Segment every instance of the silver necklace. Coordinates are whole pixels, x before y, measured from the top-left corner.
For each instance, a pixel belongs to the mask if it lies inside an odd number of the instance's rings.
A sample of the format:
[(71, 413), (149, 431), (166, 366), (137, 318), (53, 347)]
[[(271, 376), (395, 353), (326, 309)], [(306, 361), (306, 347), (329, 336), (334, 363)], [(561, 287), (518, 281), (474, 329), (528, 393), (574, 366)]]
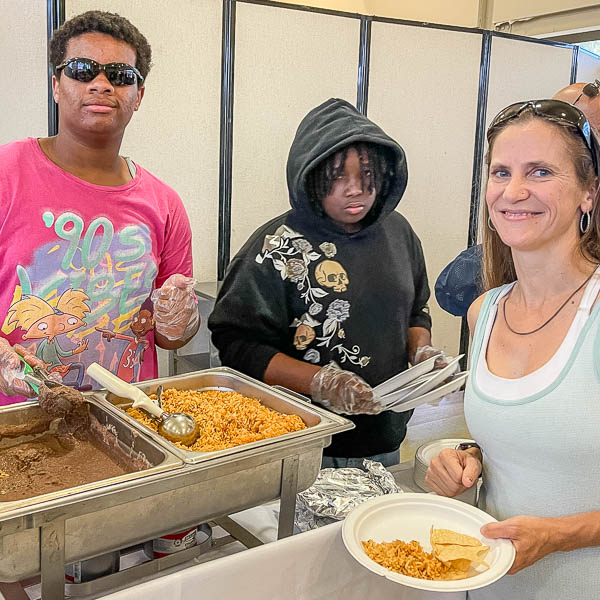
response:
[(525, 332), (520, 332), (513, 329), (508, 322), (506, 314), (506, 304), (515, 286), (511, 288), (505, 298), (503, 305), (503, 315), (505, 323), (508, 329), (514, 334), (522, 336), (534, 334), (543, 328), (551, 322), (577, 293), (587, 284), (595, 272), (594, 270), (583, 282), (582, 284), (577, 287), (551, 317), (538, 327), (533, 330)]

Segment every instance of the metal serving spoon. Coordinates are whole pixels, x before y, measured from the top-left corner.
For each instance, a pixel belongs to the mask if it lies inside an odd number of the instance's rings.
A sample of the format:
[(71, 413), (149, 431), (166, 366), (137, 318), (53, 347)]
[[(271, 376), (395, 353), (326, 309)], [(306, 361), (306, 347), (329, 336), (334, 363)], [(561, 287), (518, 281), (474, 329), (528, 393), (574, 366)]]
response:
[(192, 445), (198, 437), (199, 432), (193, 417), (184, 413), (166, 413), (140, 389), (122, 380), (95, 362), (87, 366), (87, 374), (111, 392), (123, 397), (133, 400), (132, 408), (141, 408), (159, 421), (158, 433), (172, 442), (179, 442), (185, 445)]
[(37, 394), (39, 385), (43, 382), (49, 388), (57, 387), (64, 385), (51, 379), (48, 374), (42, 366), (43, 362), (20, 344), (14, 344), (13, 349), (21, 359), (21, 368), (16, 377), (23, 380), (31, 386)]
[[(49, 388), (64, 388), (72, 393), (74, 388), (69, 388), (63, 384), (55, 381), (40, 367), (32, 367), (26, 363), (24, 358), (21, 355), (22, 369), (16, 375), (17, 378), (21, 379), (30, 385), (35, 392), (38, 393), (39, 386), (43, 383)], [(83, 402), (83, 396), (79, 393)]]

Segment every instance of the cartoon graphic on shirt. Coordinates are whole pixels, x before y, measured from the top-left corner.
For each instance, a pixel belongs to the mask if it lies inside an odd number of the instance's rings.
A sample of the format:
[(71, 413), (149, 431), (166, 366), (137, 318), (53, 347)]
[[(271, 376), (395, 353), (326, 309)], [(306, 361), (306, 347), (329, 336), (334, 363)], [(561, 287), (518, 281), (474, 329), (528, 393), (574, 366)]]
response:
[[(11, 305), (8, 314), (8, 324), (24, 330), (23, 339), (41, 340), (36, 349), (36, 356), (45, 362), (48, 372), (59, 372), (65, 384), (81, 389), (85, 370), (83, 363), (79, 362), (63, 363), (62, 358), (76, 355), (85, 351), (88, 346), (88, 340), (79, 341), (76, 347), (69, 350), (62, 347), (57, 338), (85, 326), (83, 319), (86, 313), (90, 313), (90, 308), (86, 302), (90, 299), (83, 291), (69, 289), (62, 294), (54, 307), (43, 299), (33, 295), (24, 295), (22, 299)], [(77, 371), (77, 380), (73, 383), (69, 383), (64, 379), (70, 371)]]
[[(355, 344), (351, 346), (345, 345), (342, 340), (346, 339), (346, 330), (341, 324), (350, 320), (350, 301), (332, 295), (347, 292), (350, 281), (346, 270), (340, 262), (331, 259), (338, 253), (335, 244), (331, 242), (324, 242), (318, 245), (323, 254), (315, 250), (310, 242), (300, 234), (286, 225), (282, 225), (271, 235), (266, 235), (261, 252), (256, 256), (255, 261), (262, 265), (269, 259), (282, 278), (295, 285), (304, 303), (308, 305), (308, 311), (293, 320), (289, 327), (296, 327), (293, 343), (297, 350), (307, 350), (302, 359), (317, 364), (321, 359), (321, 352), (315, 348), (308, 348), (315, 341), (317, 347), (324, 347), (337, 354), (336, 360), (342, 363), (348, 361), (363, 368), (369, 364), (371, 357), (361, 354), (361, 347)], [(322, 323), (313, 318), (324, 311), (326, 316)], [(318, 285), (311, 283), (311, 268), (316, 263), (312, 274)], [(316, 328), (321, 326), (321, 335), (317, 336)]]
[[(140, 380), (142, 367), (149, 363), (148, 372), (144, 369), (144, 378), (152, 377), (154, 361), (143, 361), (144, 352), (152, 343), (149, 321), (141, 325), (141, 312), (153, 289), (158, 271), (150, 227), (144, 223), (126, 224), (116, 227), (112, 220), (102, 216), (86, 221), (73, 211), (57, 213), (46, 211), (38, 216), (48, 233), (46, 240), (34, 249), (28, 263), (17, 265), (13, 296), (3, 323), (0, 319), (0, 331), (12, 344), (20, 341), (20, 330), (26, 330), (23, 339), (35, 341), (37, 354), (53, 369), (66, 376), (68, 385), (74, 372), (77, 380), (70, 384), (84, 389), (93, 382), (85, 374), (85, 366), (94, 362), (126, 375), (126, 381)], [(108, 344), (108, 336), (103, 336), (102, 330), (106, 330), (116, 338), (127, 342), (125, 351), (116, 343)], [(82, 363), (72, 362), (75, 355), (85, 356)], [(37, 327), (44, 319), (48, 320), (46, 329)], [(68, 343), (80, 343), (72, 350)]]
[(110, 342), (115, 339), (124, 340), (128, 342), (119, 359), (117, 368), (115, 374), (126, 382), (133, 383), (139, 379), (139, 370), (143, 361), (144, 353), (151, 343), (143, 337), (153, 330), (154, 322), (151, 311), (142, 308), (131, 323), (130, 328), (134, 336), (130, 336), (116, 333), (107, 329), (97, 328), (95, 329), (101, 332), (103, 338)]

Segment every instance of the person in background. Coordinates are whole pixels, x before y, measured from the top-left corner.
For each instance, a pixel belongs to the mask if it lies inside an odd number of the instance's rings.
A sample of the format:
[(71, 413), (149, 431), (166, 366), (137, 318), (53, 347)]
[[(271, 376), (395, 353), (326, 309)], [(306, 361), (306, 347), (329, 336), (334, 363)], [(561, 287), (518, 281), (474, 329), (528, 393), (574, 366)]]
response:
[(434, 291), (437, 302), (442, 309), (455, 316), (466, 317), (468, 309), (473, 302), (481, 293), (482, 248), (480, 243), (464, 250), (443, 269), (435, 282)]
[(425, 481), (434, 492), (454, 497), (473, 485), (484, 470), (479, 506), (500, 521), (483, 526), (480, 533), (486, 537), (511, 539), (517, 555), (508, 575), (484, 588), (468, 592), (471, 600), (537, 599), (562, 600), (595, 598), (600, 588), (600, 470), (600, 402), (600, 340), (598, 295), (600, 291), (600, 215), (598, 185), (599, 141), (586, 116), (576, 107), (556, 99), (515, 103), (497, 114), (488, 131), (488, 180), (482, 224), (484, 294), (469, 307), (468, 320), (471, 333), (471, 373), (465, 393), (465, 419), (476, 445), (443, 451), (431, 461)]
[[(477, 244), (463, 251), (451, 262), (446, 266), (437, 278), (434, 288), (436, 299), (441, 308), (452, 315), (466, 317), (469, 306), (483, 291), (481, 279), (481, 244)], [(577, 106), (587, 117), (591, 125), (596, 131), (600, 131), (600, 82), (596, 79), (594, 83), (575, 83), (565, 87), (555, 94), (554, 99), (561, 100)]]
[(405, 154), (400, 145), (343, 99), (330, 99), (309, 112), (300, 124), (288, 155), (287, 178), (291, 210), (265, 224), (254, 233), (231, 262), (208, 323), (222, 363), (272, 385), (277, 384), (312, 397), (314, 401), (334, 411), (349, 415), (357, 428), (335, 436), (331, 445), (324, 449), (323, 467), (362, 466), (362, 458), (373, 458), (388, 466), (396, 463), (411, 413), (383, 412), (374, 386), (437, 352), (431, 347), (428, 281), (420, 241), (405, 218), (394, 210), (405, 192), (408, 175)]
[[(14, 346), (33, 364), (44, 367), (67, 384), (86, 390), (92, 386), (83, 379), (85, 366), (95, 361), (116, 373), (125, 361), (129, 373), (136, 373), (137, 380), (157, 377), (156, 345), (170, 349), (178, 348), (193, 336), (200, 324), (193, 288), (190, 225), (183, 205), (176, 192), (133, 161), (119, 154), (125, 128), (142, 101), (151, 64), (151, 49), (145, 37), (126, 18), (107, 12), (89, 11), (66, 22), (54, 35), (50, 45), (54, 99), (59, 108), (60, 122), (56, 137), (30, 138), (0, 146), (0, 404), (14, 403), (34, 393), (17, 375), (22, 367)], [(117, 335), (130, 328), (143, 306), (153, 324), (145, 328), (142, 343), (147, 352), (125, 351), (128, 343)]]

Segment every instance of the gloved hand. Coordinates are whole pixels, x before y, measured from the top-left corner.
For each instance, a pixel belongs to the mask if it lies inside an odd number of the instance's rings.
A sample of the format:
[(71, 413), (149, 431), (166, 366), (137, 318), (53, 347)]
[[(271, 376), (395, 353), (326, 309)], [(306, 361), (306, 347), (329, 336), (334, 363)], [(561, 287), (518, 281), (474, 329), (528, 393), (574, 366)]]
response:
[(375, 391), (357, 374), (341, 369), (334, 361), (321, 368), (313, 377), (311, 384), (311, 394), (314, 401), (334, 412), (346, 414), (378, 414), (384, 410)]
[[(12, 349), (21, 357), (24, 359), (27, 364), (33, 368), (45, 369), (47, 365), (44, 361), (31, 352), (26, 348), (19, 344), (15, 344)], [(62, 380), (59, 375), (58, 383), (62, 383)]]
[(435, 355), (438, 355), (434, 364), (434, 370), (439, 370), (447, 366), (453, 357), (446, 355), (444, 351), (433, 347), (429, 345), (421, 346), (416, 349), (412, 365), (415, 365)]
[[(46, 363), (41, 359), (39, 358), (29, 350), (20, 344), (14, 344), (13, 349), (28, 365), (34, 369), (34, 377), (40, 378), (36, 370), (37, 369), (43, 370), (48, 379), (62, 385), (63, 381), (58, 368), (49, 372), (48, 373), (47, 368), (52, 365)], [(86, 348), (87, 346), (87, 339), (86, 341)]]
[(0, 392), (8, 396), (17, 395), (21, 395), (29, 397), (35, 397), (36, 393), (26, 382), (17, 377), (23, 370), (24, 366), (20, 359), (19, 355), (13, 349), (5, 338), (0, 337)]
[(180, 274), (174, 274), (169, 277), (159, 289), (153, 291), (151, 297), (154, 307), (155, 330), (170, 341), (186, 339), (192, 336), (199, 321), (198, 302), (192, 286), (196, 283), (194, 279)]

